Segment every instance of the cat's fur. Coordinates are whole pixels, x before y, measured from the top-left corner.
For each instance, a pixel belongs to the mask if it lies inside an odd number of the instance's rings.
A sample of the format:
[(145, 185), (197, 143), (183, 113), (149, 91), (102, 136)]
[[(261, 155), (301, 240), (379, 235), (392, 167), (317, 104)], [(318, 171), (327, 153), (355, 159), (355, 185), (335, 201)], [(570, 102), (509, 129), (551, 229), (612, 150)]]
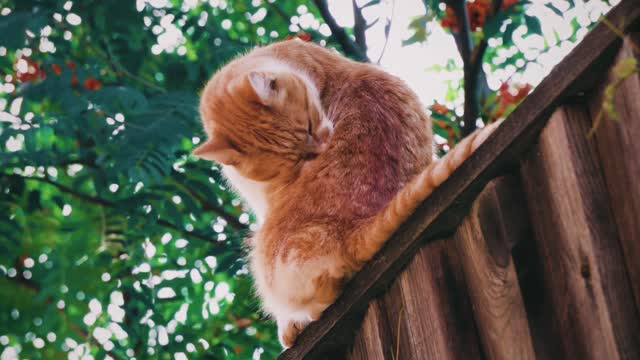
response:
[(260, 226), (250, 241), (250, 267), (265, 310), (276, 319), (282, 344), (289, 347), (309, 321), (316, 320), (340, 293), (343, 284), (373, 256), (397, 227), (408, 217), (418, 204), (458, 166), (492, 130), (476, 133), (462, 142), (443, 159), (432, 163), (432, 138), (430, 121), (414, 93), (401, 81), (374, 66), (351, 61), (331, 51), (309, 43), (291, 40), (256, 49), (228, 64), (215, 74), (202, 92), (200, 107), (203, 123), (209, 139), (193, 151), (196, 155), (223, 164), (223, 171), (229, 181), (255, 211)]

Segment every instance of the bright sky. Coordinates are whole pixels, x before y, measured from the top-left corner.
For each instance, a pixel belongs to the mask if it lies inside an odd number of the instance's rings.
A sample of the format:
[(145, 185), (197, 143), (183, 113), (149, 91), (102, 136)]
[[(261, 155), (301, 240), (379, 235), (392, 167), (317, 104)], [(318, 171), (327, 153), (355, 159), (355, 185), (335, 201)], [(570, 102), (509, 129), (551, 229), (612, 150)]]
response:
[[(461, 71), (451, 73), (426, 71), (434, 65), (445, 65), (449, 59), (455, 58), (460, 67), (462, 66), (453, 38), (442, 29), (438, 24), (430, 23), (431, 33), (426, 43), (402, 46), (402, 40), (407, 39), (412, 35), (409, 25), (412, 18), (425, 14), (423, 0), (394, 0), (382, 0), (383, 6), (373, 6), (367, 9), (364, 14), (371, 21), (381, 15), (386, 18), (391, 12), (391, 7), (395, 6), (390, 34), (389, 42), (380, 63), (385, 69), (405, 80), (418, 94), (425, 105), (430, 105), (435, 100), (442, 102), (447, 88), (446, 81), (463, 78)], [(599, 19), (610, 7), (600, 0), (583, 1), (575, 0), (576, 7), (567, 11), (568, 3), (563, 0), (533, 0), (528, 13), (540, 18), (544, 36), (549, 44), (556, 48), (545, 54), (539, 56), (539, 51), (544, 45), (543, 37), (537, 35), (531, 36), (524, 40), (522, 36), (526, 29), (522, 28), (515, 31), (514, 36), (516, 44), (529, 60), (537, 59), (537, 63), (530, 63), (522, 75), (516, 74), (510, 80), (537, 85), (548, 73), (575, 45), (566, 40), (571, 34), (570, 19), (576, 17), (580, 24), (584, 26)], [(368, 54), (373, 62), (378, 59), (385, 40), (383, 30), (385, 21), (382, 20), (367, 32)], [(353, 14), (351, 1), (343, 0), (329, 0), (330, 9), (341, 26), (353, 27)], [(489, 75), (489, 85), (496, 90), (501, 82), (510, 78), (516, 71), (515, 67)], [(564, 17), (560, 17), (543, 5), (552, 2), (556, 7), (565, 12)], [(557, 46), (553, 30), (557, 31), (563, 41)], [(587, 31), (582, 29), (577, 39), (582, 39)], [(512, 51), (501, 55), (509, 56), (518, 50), (513, 48)], [(619, 0), (611, 0), (612, 5), (619, 4)]]

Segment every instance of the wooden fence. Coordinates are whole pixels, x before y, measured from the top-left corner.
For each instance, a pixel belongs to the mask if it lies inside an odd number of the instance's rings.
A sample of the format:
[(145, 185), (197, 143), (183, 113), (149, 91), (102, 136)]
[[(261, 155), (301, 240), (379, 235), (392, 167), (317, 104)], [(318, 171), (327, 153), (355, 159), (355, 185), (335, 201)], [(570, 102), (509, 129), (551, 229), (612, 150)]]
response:
[(624, 40), (604, 24), (598, 25), (511, 115), (487, 142), (423, 203), (373, 260), (351, 281), (340, 299), (302, 333), (296, 345), (282, 354), (281, 359), (593, 359), (640, 359), (640, 76), (636, 74), (621, 83), (614, 101), (620, 118), (616, 121), (603, 116), (593, 138), (586, 135), (600, 116), (605, 88), (617, 79), (612, 69), (621, 59), (639, 58), (636, 44), (640, 44), (640, 0), (624, 0), (607, 15), (610, 25), (625, 32)]

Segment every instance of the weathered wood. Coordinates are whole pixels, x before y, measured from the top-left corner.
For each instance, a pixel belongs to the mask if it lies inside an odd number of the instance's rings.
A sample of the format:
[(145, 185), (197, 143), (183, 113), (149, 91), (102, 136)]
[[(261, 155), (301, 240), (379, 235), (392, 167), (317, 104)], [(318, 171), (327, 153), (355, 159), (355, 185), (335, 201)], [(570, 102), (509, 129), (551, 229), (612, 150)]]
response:
[[(602, 98), (605, 87), (615, 81), (616, 77), (611, 70), (608, 75), (608, 80), (596, 94), (591, 102), (591, 114), (594, 119), (602, 112), (602, 118), (595, 134), (596, 140), (613, 211), (617, 226), (635, 296), (636, 307), (640, 310), (640, 154), (640, 88), (640, 76), (636, 74), (622, 82), (616, 93), (614, 106), (620, 117), (618, 121), (611, 120), (602, 109)], [(636, 33), (625, 39), (625, 45), (617, 58), (617, 62), (629, 58), (640, 60), (640, 55), (634, 51), (632, 41), (640, 48), (640, 33)]]
[(392, 286), (383, 297), (391, 329), (394, 354), (392, 358), (405, 360), (412, 359), (475, 359), (481, 357), (479, 340), (474, 325), (472, 313), (456, 248), (451, 239), (441, 239), (428, 244), (419, 251), (403, 273), (399, 275)]
[(520, 185), (517, 179), (504, 177), (491, 181), (475, 202), (470, 213), (460, 225), (454, 237), (460, 256), (474, 311), (474, 316), (485, 354), (488, 359), (535, 359), (535, 355), (525, 309), (516, 272), (511, 255), (511, 243), (519, 241), (523, 236), (522, 229), (526, 227), (518, 224), (526, 220), (526, 212), (522, 208), (523, 199), (518, 197), (519, 189), (512, 188)]
[[(351, 281), (340, 298), (324, 312), (322, 319), (311, 323), (298, 339), (296, 346), (285, 351), (279, 358), (284, 359), (321, 358), (327, 351), (347, 345), (352, 340), (353, 330), (361, 319), (360, 315), (366, 308), (370, 299), (379, 294), (402, 269), (419, 249), (425, 238), (430, 239), (452, 231), (464, 215), (472, 200), (497, 171), (515, 159), (528, 145), (542, 127), (557, 104), (571, 95), (582, 75), (596, 72), (599, 66), (612, 59), (611, 53), (621, 43), (617, 37), (607, 26), (600, 24), (594, 28), (576, 48), (551, 73), (472, 156), (414, 212), (412, 216), (392, 237), (384, 248)], [(623, 31), (637, 25), (640, 14), (640, 3), (636, 0), (624, 0), (607, 15), (609, 22)]]
[(554, 325), (562, 330), (561, 346), (566, 358), (592, 359), (640, 359), (640, 325), (630, 289), (616, 230), (600, 168), (596, 161), (598, 154), (594, 147), (589, 145), (586, 135), (591, 120), (585, 106), (576, 105), (563, 107), (556, 111), (539, 137), (539, 142), (523, 160), (522, 177), (543, 269), (546, 287), (553, 307)]
[(392, 342), (390, 332), (392, 324), (388, 322), (386, 313), (384, 309), (384, 304), (382, 299), (376, 299), (370, 303), (361, 327), (356, 335), (354, 344), (349, 359), (356, 360), (365, 360), (369, 359), (374, 360), (380, 360), (391, 359), (395, 353)]
[[(540, 255), (536, 245), (533, 231), (530, 227), (526, 233), (522, 233), (522, 239), (512, 248), (512, 257), (517, 273), (519, 285), (523, 299), (535, 353), (537, 359), (560, 359), (564, 358), (561, 344), (562, 330), (555, 326), (553, 320), (553, 306), (545, 284), (544, 273)], [(520, 203), (522, 207), (526, 207), (524, 201)]]

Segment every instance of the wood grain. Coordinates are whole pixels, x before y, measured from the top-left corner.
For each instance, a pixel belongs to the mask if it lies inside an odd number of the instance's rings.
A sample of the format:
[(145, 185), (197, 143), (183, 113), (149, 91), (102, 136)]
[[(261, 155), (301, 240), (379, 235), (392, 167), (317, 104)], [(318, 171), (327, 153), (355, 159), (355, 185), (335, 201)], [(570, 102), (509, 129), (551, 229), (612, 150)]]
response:
[[(595, 134), (595, 138), (614, 215), (635, 297), (636, 307), (640, 310), (640, 151), (640, 76), (636, 74), (622, 82), (616, 94), (614, 106), (620, 117), (617, 122), (610, 118), (602, 110), (602, 97), (606, 86), (615, 81), (615, 75), (610, 71), (606, 82), (596, 93), (591, 102), (591, 114), (594, 119), (602, 112), (603, 117)], [(635, 33), (625, 38), (625, 44), (616, 61), (631, 58), (640, 60), (640, 56), (633, 50), (632, 41), (640, 47), (640, 33)]]
[(395, 358), (405, 360), (434, 359), (473, 359), (481, 357), (481, 350), (461, 269), (461, 265), (455, 247), (451, 239), (441, 239), (428, 244), (419, 251), (403, 273), (397, 279), (383, 297), (391, 327), (391, 337)]
[(539, 142), (527, 155), (523, 161), (522, 178), (543, 268), (546, 289), (549, 293), (553, 310), (554, 325), (560, 329), (562, 350), (565, 358), (594, 359), (640, 359), (640, 328), (637, 314), (630, 289), (616, 228), (608, 201), (595, 147), (589, 145), (585, 136), (591, 120), (584, 105), (563, 106), (556, 111), (539, 137)]
[[(300, 336), (295, 346), (282, 353), (280, 359), (324, 358), (327, 352), (342, 349), (346, 352), (346, 348), (352, 341), (354, 333), (370, 300), (383, 292), (419, 249), (425, 240), (438, 238), (451, 233), (464, 216), (475, 196), (496, 173), (515, 161), (527, 149), (558, 104), (584, 90), (584, 86), (593, 85), (591, 74), (603, 73), (600, 69), (608, 67), (622, 41), (606, 26), (600, 23), (584, 39), (550, 74), (477, 151), (419, 206), (411, 217), (389, 240), (383, 249), (353, 278), (337, 301), (327, 309), (320, 320), (310, 324)], [(625, 32), (630, 28), (637, 27), (640, 16), (640, 3), (636, 0), (624, 0), (607, 14), (608, 22)]]
[(391, 338), (391, 330), (394, 325), (389, 323), (385, 310), (383, 299), (377, 299), (371, 301), (360, 329), (356, 334), (353, 348), (348, 358), (352, 360), (379, 360), (392, 359), (395, 352)]
[(474, 315), (486, 357), (490, 359), (535, 359), (535, 355), (526, 313), (518, 281), (517, 275), (511, 255), (511, 243), (516, 242), (523, 236), (522, 232), (523, 226), (512, 226), (526, 220), (526, 212), (522, 211), (522, 198), (517, 197), (519, 190), (511, 188), (520, 184), (512, 179), (503, 177), (490, 182), (475, 202), (470, 213), (461, 224), (455, 234), (454, 241), (459, 251), (464, 272), (474, 310)]

